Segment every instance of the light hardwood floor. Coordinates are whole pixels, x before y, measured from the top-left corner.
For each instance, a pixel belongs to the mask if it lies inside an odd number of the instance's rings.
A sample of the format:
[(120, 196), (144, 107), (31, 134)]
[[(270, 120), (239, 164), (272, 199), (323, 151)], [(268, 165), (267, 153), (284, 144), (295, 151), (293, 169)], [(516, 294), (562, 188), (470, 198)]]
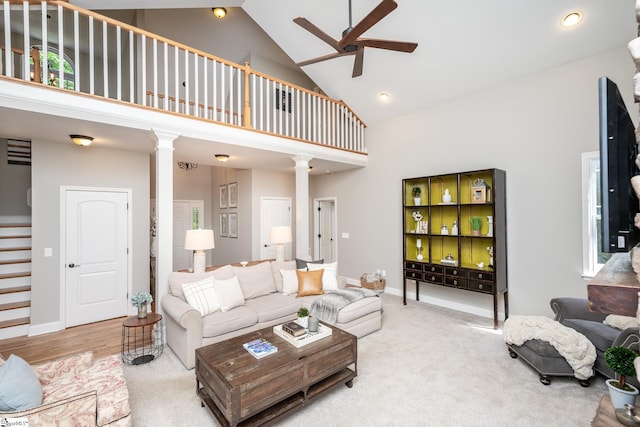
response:
[(31, 364), (37, 364), (50, 360), (87, 351), (93, 351), (95, 359), (108, 355), (121, 353), (122, 323), (125, 317), (69, 328), (62, 331), (30, 337), (17, 337), (4, 340), (0, 340), (0, 354), (7, 359), (11, 353), (15, 354)]

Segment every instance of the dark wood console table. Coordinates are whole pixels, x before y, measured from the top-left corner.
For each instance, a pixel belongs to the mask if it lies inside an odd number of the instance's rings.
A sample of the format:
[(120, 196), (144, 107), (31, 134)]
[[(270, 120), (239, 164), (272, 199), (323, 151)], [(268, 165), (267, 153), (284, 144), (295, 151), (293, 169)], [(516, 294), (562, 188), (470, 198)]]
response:
[(609, 314), (615, 314), (627, 316), (636, 316), (640, 286), (636, 273), (632, 270), (630, 255), (629, 253), (619, 253), (613, 255), (597, 275), (590, 280), (587, 285), (589, 305), (591, 311)]

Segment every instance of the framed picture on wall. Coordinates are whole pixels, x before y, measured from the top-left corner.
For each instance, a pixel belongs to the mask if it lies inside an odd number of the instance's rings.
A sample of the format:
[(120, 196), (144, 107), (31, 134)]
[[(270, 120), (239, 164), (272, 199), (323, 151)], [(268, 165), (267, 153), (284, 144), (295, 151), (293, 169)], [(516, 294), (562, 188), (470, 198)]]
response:
[(276, 102), (276, 109), (281, 110), (285, 112), (291, 113), (291, 108), (292, 96), (291, 92), (287, 92), (287, 91), (276, 88), (276, 96), (275, 94)]
[(219, 204), (221, 209), (227, 208), (228, 192), (228, 186), (226, 185), (223, 185), (219, 186)]
[(231, 208), (237, 208), (237, 196), (238, 198), (237, 189), (237, 183), (231, 183), (229, 184), (228, 185), (228, 207)]
[(221, 237), (227, 237), (228, 235), (228, 214), (226, 213), (221, 213), (220, 216), (220, 229), (219, 227)]
[(229, 237), (232, 238), (238, 238), (238, 220), (237, 213), (230, 213), (229, 216)]

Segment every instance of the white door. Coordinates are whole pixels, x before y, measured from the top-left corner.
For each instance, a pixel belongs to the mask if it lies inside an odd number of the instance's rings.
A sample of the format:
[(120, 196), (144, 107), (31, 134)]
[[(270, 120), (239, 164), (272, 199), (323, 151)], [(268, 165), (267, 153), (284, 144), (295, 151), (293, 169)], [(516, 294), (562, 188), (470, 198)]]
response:
[(334, 262), (337, 258), (337, 236), (335, 199), (324, 199), (315, 201), (316, 215), (316, 223), (314, 228), (316, 231), (314, 249), (315, 254), (314, 259), (324, 259), (324, 263)]
[(64, 194), (65, 199), (65, 297), (66, 327), (74, 326), (127, 315), (128, 306), (128, 249), (129, 233), (128, 192), (100, 191), (66, 190)]
[[(260, 260), (275, 259), (276, 255), (276, 245), (271, 245), (270, 240), (269, 233), (272, 226), (291, 226), (291, 198), (275, 198), (263, 197), (261, 200), (261, 206), (260, 210), (261, 222), (260, 235), (261, 243)], [(292, 242), (285, 245), (285, 260), (290, 260), (292, 251)]]
[(200, 200), (174, 200), (173, 207), (173, 271), (177, 271), (190, 268), (191, 266), (191, 251), (187, 251), (184, 247), (186, 231), (193, 228), (193, 213), (194, 209), (198, 209), (199, 222), (199, 228), (204, 229), (204, 201)]

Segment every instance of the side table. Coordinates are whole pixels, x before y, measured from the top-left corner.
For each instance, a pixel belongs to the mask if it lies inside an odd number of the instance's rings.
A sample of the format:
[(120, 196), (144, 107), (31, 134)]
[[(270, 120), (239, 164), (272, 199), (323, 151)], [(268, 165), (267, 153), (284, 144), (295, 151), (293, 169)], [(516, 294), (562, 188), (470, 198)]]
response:
[(164, 340), (162, 322), (162, 315), (155, 313), (150, 313), (144, 318), (139, 318), (135, 316), (128, 317), (124, 320), (122, 328), (122, 337), (121, 356), (123, 363), (137, 365), (148, 363), (161, 355), (163, 351)]

